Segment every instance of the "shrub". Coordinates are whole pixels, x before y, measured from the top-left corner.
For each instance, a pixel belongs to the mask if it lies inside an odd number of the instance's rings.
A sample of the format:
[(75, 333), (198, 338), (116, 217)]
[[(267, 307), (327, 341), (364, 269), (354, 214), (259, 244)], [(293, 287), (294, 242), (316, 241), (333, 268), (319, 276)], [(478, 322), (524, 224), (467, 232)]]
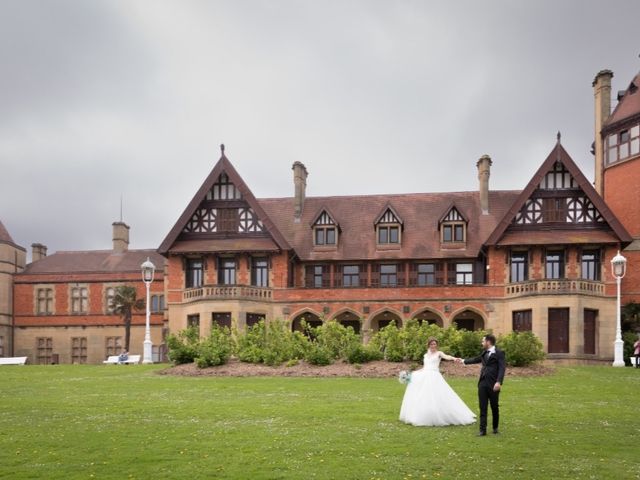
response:
[(634, 349), (633, 347), (634, 343), (638, 340), (638, 334), (634, 332), (623, 332), (622, 336), (624, 344), (623, 347), (623, 357), (627, 365), (635, 365), (635, 358), (631, 356), (633, 356)]
[(327, 365), (332, 364), (334, 359), (331, 351), (315, 342), (313, 342), (310, 347), (306, 353), (305, 360), (310, 364), (323, 366)]
[(365, 346), (366, 345), (359, 344), (352, 349), (347, 355), (346, 359), (348, 363), (355, 364), (359, 364), (366, 363), (372, 361), (378, 360), (382, 360), (384, 356), (382, 352), (378, 349), (373, 346), (369, 345)]
[(189, 327), (186, 329), (181, 331), (177, 334), (170, 334), (167, 338), (168, 356), (169, 360), (176, 364), (192, 363), (198, 354), (197, 350), (199, 341), (199, 331), (197, 327)]
[(247, 327), (244, 333), (238, 335), (237, 345), (238, 344), (237, 354), (240, 361), (250, 363), (261, 363), (263, 360), (266, 334), (264, 321), (261, 321), (249, 327)]
[(400, 362), (404, 360), (405, 352), (403, 337), (400, 329), (393, 322), (378, 331), (374, 336), (370, 343), (371, 347), (376, 348), (383, 353), (385, 360), (393, 362)]
[(225, 364), (228, 360), (233, 352), (234, 348), (234, 342), (228, 327), (221, 327), (214, 323), (211, 333), (207, 338), (202, 340), (197, 347), (197, 356), (195, 359), (196, 364), (199, 368), (203, 368)]
[(505, 336), (500, 337), (499, 342), (499, 347), (505, 351), (506, 361), (507, 365), (512, 366), (527, 366), (544, 359), (545, 355), (542, 343), (532, 332), (512, 332)]
[(301, 332), (291, 332), (287, 324), (281, 321), (272, 321), (268, 323), (261, 321), (256, 324), (247, 328), (245, 332), (238, 335), (238, 357), (241, 361), (251, 363), (264, 363), (270, 365), (279, 365), (286, 361), (304, 358), (309, 341)]
[(462, 357), (462, 358), (475, 357), (481, 353), (482, 348), (481, 344), (482, 338), (488, 333), (483, 330), (472, 331), (462, 330), (459, 337), (455, 355), (450, 353), (452, 355)]
[(312, 329), (313, 336), (315, 337), (312, 343), (316, 343), (320, 347), (328, 352), (332, 359), (345, 358), (356, 346), (361, 344), (361, 337), (355, 333), (354, 329), (350, 326), (346, 327), (336, 321), (329, 321), (318, 327)]
[(410, 320), (401, 330), (406, 358), (410, 360), (422, 362), (424, 355), (428, 349), (427, 342), (429, 338), (433, 337), (437, 339), (439, 343), (441, 342), (442, 330), (443, 329), (434, 324), (429, 324), (425, 322), (419, 324), (417, 320)]

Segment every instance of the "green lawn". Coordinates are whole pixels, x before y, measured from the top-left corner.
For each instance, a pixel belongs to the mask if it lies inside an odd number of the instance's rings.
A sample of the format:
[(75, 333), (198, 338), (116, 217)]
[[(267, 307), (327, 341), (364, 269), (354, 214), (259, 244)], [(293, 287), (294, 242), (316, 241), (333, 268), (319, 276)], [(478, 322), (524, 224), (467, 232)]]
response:
[[(217, 378), (179, 378), (156, 375), (159, 366), (29, 366), (0, 368), (0, 479), (124, 479), (287, 478), (383, 479), (394, 478), (437, 478), (640, 479), (640, 369), (602, 367), (560, 368), (556, 374), (548, 377), (508, 379), (501, 398), (503, 422), (501, 436), (475, 437), (477, 427), (418, 428), (400, 424), (397, 418), (404, 387), (394, 379)], [(455, 378), (449, 382), (472, 408), (476, 411), (475, 380)]]

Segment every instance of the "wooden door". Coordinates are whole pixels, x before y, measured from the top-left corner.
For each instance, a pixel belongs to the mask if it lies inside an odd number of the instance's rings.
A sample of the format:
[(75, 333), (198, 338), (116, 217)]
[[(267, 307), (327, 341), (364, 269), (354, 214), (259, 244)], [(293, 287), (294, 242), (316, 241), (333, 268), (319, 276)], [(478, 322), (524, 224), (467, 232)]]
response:
[(548, 353), (569, 353), (569, 308), (550, 308), (548, 311)]
[(597, 310), (584, 309), (584, 354), (596, 354), (596, 328)]

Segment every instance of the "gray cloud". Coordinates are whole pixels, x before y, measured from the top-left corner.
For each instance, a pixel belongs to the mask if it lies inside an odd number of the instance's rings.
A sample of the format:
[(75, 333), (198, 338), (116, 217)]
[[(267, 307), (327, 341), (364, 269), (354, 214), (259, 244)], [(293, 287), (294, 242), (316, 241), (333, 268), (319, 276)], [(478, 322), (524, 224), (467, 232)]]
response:
[(476, 189), (475, 161), (486, 152), (494, 159), (491, 188), (521, 190), (552, 148), (557, 129), (563, 132), (563, 143), (588, 177), (592, 177), (593, 106), (591, 80), (602, 67), (615, 70), (614, 89), (623, 89), (638, 69), (636, 21), (640, 6), (625, 1), (609, 2), (605, 13), (601, 5), (582, 2), (479, 2), (365, 1), (355, 2), (185, 1), (5, 1), (0, 4), (0, 180), (0, 217), (16, 240), (25, 246), (39, 240), (53, 249), (110, 248), (110, 223), (118, 218), (120, 194), (124, 195), (125, 220), (131, 225), (132, 248), (157, 247), (219, 157), (218, 143), (225, 142), (228, 156), (258, 197), (292, 195), (291, 162), (302, 160), (310, 171), (308, 194), (315, 195), (462, 190)]

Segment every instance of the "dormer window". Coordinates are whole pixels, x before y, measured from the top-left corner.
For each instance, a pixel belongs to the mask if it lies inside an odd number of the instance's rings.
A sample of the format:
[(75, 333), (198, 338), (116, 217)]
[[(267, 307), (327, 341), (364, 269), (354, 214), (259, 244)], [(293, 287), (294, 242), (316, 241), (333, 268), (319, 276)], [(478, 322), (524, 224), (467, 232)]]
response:
[(387, 206), (384, 210), (378, 217), (375, 222), (377, 244), (381, 246), (386, 245), (401, 245), (402, 224), (402, 220), (391, 206)]
[(451, 207), (447, 214), (440, 220), (441, 243), (445, 244), (456, 243), (466, 243), (466, 232), (467, 220), (455, 207)]
[(400, 240), (399, 226), (382, 226), (378, 226), (378, 244), (399, 244)]
[(336, 246), (338, 241), (338, 236), (339, 226), (330, 213), (325, 209), (318, 215), (312, 225), (314, 238), (314, 246)]
[(621, 160), (640, 154), (640, 125), (637, 124), (629, 128), (612, 134), (606, 137), (606, 153), (607, 164), (611, 164)]
[(324, 245), (336, 245), (336, 236), (335, 227), (315, 227), (315, 245), (321, 246)]

